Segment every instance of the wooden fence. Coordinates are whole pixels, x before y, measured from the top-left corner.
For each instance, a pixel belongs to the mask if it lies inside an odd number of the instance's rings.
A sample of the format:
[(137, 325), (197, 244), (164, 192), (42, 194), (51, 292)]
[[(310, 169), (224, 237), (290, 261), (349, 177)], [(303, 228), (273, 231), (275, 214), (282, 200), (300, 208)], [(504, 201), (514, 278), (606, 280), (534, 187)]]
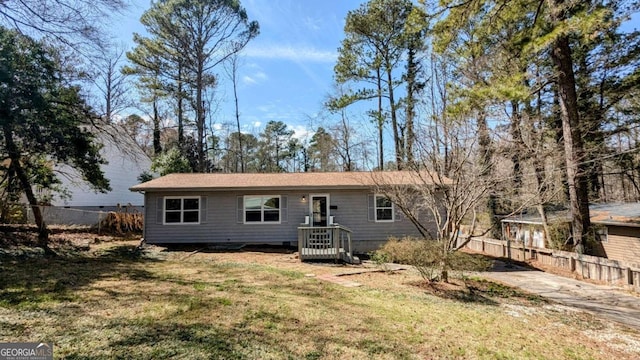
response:
[(484, 238), (473, 238), (467, 243), (466, 247), (472, 250), (484, 253), (491, 256), (520, 261), (533, 261), (545, 266), (552, 267), (575, 273), (586, 279), (591, 279), (614, 285), (620, 285), (640, 293), (640, 266), (636, 264), (629, 264), (624, 262), (570, 252), (549, 249), (525, 247), (521, 242), (517, 242)]

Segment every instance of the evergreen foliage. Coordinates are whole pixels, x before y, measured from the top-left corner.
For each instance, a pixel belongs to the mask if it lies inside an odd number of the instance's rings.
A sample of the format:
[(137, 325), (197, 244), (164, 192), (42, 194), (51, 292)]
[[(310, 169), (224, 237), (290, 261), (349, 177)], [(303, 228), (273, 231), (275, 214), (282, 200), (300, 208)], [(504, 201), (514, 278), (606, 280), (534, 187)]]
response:
[(33, 190), (36, 186), (47, 189), (58, 183), (57, 175), (53, 171), (53, 164), (66, 164), (76, 169), (89, 184), (99, 191), (110, 190), (108, 180), (104, 178), (100, 166), (104, 161), (99, 154), (99, 147), (94, 141), (94, 136), (89, 130), (91, 121), (96, 119), (81, 97), (79, 88), (67, 84), (55, 49), (12, 30), (0, 28), (0, 123), (2, 130), (0, 137), (0, 153), (2, 160), (3, 183), (25, 194), (32, 208), (40, 233), (41, 244), (46, 247), (47, 231), (39, 208), (40, 202)]

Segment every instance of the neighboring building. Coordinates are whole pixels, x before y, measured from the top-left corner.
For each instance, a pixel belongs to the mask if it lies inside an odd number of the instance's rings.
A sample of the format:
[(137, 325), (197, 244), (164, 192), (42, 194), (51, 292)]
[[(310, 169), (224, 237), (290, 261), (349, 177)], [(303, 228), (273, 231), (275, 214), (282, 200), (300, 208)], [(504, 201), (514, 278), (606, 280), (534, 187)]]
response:
[(593, 205), (590, 207), (592, 223), (598, 225), (596, 231), (599, 235), (601, 241), (603, 256), (610, 259), (623, 261), (632, 264), (640, 264), (640, 203), (627, 203), (625, 204), (607, 204)]
[[(594, 226), (599, 241), (593, 249), (593, 255), (605, 257), (609, 259), (640, 264), (640, 203), (624, 203), (622, 204), (596, 204), (590, 205), (590, 211), (591, 221)], [(540, 215), (531, 215), (513, 216), (502, 220), (503, 238), (509, 240), (523, 242), (528, 246), (546, 248), (544, 232)], [(570, 219), (566, 211), (548, 213), (548, 223), (552, 224), (563, 223), (570, 224)]]
[[(412, 223), (385, 197), (374, 192), (376, 185), (420, 185), (422, 181), (414, 172), (363, 172), (228, 174), (172, 174), (132, 187), (132, 191), (143, 192), (145, 196), (145, 224), (144, 237), (146, 242), (156, 244), (197, 243), (235, 243), (296, 244), (300, 238), (306, 244), (334, 246), (339, 227), (347, 233), (354, 252), (364, 252), (375, 250), (391, 236), (419, 236), (418, 232)], [(335, 235), (330, 232), (337, 229)]]
[(75, 224), (92, 225), (97, 223), (101, 212), (115, 211), (120, 207), (128, 206), (141, 212), (144, 201), (144, 197), (140, 194), (130, 193), (129, 188), (139, 182), (138, 178), (141, 173), (150, 169), (151, 165), (151, 160), (131, 137), (116, 126), (105, 125), (103, 131), (96, 133), (96, 141), (104, 146), (100, 152), (102, 156), (108, 163), (101, 166), (105, 176), (110, 182), (111, 191), (104, 193), (96, 192), (84, 181), (78, 171), (66, 165), (56, 167), (55, 169), (62, 184), (62, 188), (66, 190), (69, 196), (62, 198), (54, 194), (50, 207), (43, 208), (43, 214), (47, 223), (52, 224)]

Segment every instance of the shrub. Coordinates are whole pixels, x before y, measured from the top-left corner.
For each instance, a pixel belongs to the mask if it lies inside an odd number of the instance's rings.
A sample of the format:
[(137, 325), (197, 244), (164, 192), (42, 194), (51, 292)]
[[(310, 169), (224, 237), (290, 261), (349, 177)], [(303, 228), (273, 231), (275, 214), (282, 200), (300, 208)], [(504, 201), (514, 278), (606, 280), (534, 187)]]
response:
[(19, 204), (8, 204), (0, 203), (0, 222), (7, 224), (22, 224), (26, 223), (27, 219), (27, 213), (26, 209), (23, 205)]
[(120, 208), (116, 211), (109, 212), (105, 218), (101, 220), (98, 226), (100, 232), (105, 232), (119, 235), (123, 235), (131, 233), (140, 233), (143, 229), (143, 215), (134, 209), (132, 210), (125, 206)]
[(392, 262), (391, 258), (388, 253), (381, 251), (374, 251), (370, 253), (370, 259), (380, 267), (381, 267), (383, 271), (387, 272), (389, 269), (387, 263)]
[(571, 227), (570, 223), (566, 222), (556, 222), (548, 224), (550, 243), (546, 245), (549, 249), (562, 250), (567, 250), (571, 247), (570, 245), (572, 237), (571, 232)]
[(395, 238), (390, 238), (388, 242), (375, 252), (375, 257), (393, 262), (411, 265), (415, 267), (416, 269), (424, 279), (429, 281), (448, 280), (448, 271), (477, 271), (486, 270), (490, 264), (486, 258), (459, 251), (445, 251), (442, 243), (434, 240), (420, 239), (406, 237), (401, 239)]

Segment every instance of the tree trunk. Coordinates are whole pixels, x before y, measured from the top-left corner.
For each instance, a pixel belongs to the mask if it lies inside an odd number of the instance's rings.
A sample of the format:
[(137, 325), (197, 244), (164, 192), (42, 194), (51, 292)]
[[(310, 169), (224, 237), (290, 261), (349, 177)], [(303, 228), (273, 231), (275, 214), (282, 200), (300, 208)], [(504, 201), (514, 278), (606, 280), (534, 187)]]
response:
[[(493, 168), (493, 151), (491, 143), (491, 139), (485, 113), (481, 111), (477, 119), (479, 152), (481, 157), (480, 161), (483, 167), (482, 176), (492, 176)], [(501, 238), (500, 229), (501, 231), (500, 223), (497, 217), (497, 199), (494, 192), (490, 192), (487, 201), (487, 208), (489, 213), (491, 228), (491, 235), (495, 238)]]
[(418, 87), (416, 83), (417, 79), (417, 65), (415, 57), (416, 55), (416, 47), (410, 46), (408, 50), (407, 61), (407, 89), (406, 112), (406, 138), (405, 140), (406, 148), (405, 148), (407, 165), (414, 168), (414, 160), (413, 147), (415, 140), (414, 126), (415, 104), (414, 96), (417, 92)]
[(196, 76), (196, 108), (197, 130), (197, 141), (198, 163), (198, 172), (203, 173), (205, 172), (205, 148), (204, 137), (205, 119), (203, 97), (203, 91), (204, 85), (202, 64), (199, 64)]
[(397, 118), (397, 114), (393, 88), (393, 82), (391, 65), (387, 62), (387, 80), (390, 109), (391, 121), (392, 125), (394, 142), (395, 152), (396, 166), (397, 170), (401, 170), (404, 166), (404, 150), (403, 141), (399, 134), (399, 128)]
[(383, 134), (383, 130), (384, 122), (382, 100), (382, 83), (380, 70), (378, 67), (377, 72), (377, 82), (378, 112), (378, 116), (376, 120), (377, 121), (378, 131), (379, 158), (379, 170), (382, 171), (384, 170), (384, 157)]
[(183, 67), (182, 62), (179, 62), (178, 67), (177, 92), (177, 106), (178, 128), (178, 147), (182, 155), (184, 152), (184, 142), (185, 144), (184, 134), (183, 96), (182, 94), (183, 90)]
[(343, 140), (344, 146), (344, 160), (345, 164), (343, 167), (344, 171), (352, 171), (353, 169), (351, 157), (350, 146), (350, 129), (349, 129), (344, 110), (342, 110), (341, 115), (342, 125), (344, 133)]
[[(562, 156), (562, 159), (566, 159), (564, 142), (563, 139), (563, 120), (560, 110), (560, 103), (558, 85), (554, 83), (553, 88), (553, 110), (549, 125), (553, 131), (555, 136), (556, 149), (559, 155)], [(560, 173), (562, 184), (564, 197), (568, 200), (570, 196), (566, 171)]]
[(156, 96), (154, 96), (153, 103), (153, 141), (154, 155), (159, 155), (162, 151), (161, 141), (160, 122), (158, 111), (157, 102), (158, 101)]
[(232, 67), (233, 65), (233, 88), (235, 109), (235, 113), (237, 129), (238, 138), (239, 154), (240, 159), (241, 171), (243, 174), (245, 171), (244, 158), (243, 151), (241, 131), (240, 119), (238, 99), (237, 90), (236, 67), (235, 58)]
[(550, 248), (552, 241), (550, 230), (546, 213), (542, 204), (538, 204), (537, 207), (538, 212), (541, 217), (541, 221), (543, 226), (545, 243), (545, 248)]
[[(578, 107), (575, 78), (573, 70), (573, 64), (569, 39), (565, 36), (560, 36), (554, 42), (551, 53), (551, 57), (556, 67), (560, 110), (561, 114), (565, 154), (567, 180), (569, 191), (570, 208), (572, 220), (573, 238), (576, 251), (580, 252), (584, 251), (584, 243), (590, 227), (588, 188), (583, 164), (584, 158), (583, 142)], [(556, 1), (550, 0), (552, 6), (558, 7)]]
[(107, 66), (107, 72), (105, 82), (106, 80), (105, 89), (105, 103), (106, 101), (105, 117), (107, 122), (110, 123), (112, 122), (112, 91), (113, 93), (112, 85), (114, 73), (114, 65), (110, 59)]
[(516, 101), (511, 101), (512, 108), (512, 112), (510, 128), (513, 145), (512, 148), (511, 158), (513, 165), (512, 171), (513, 177), (513, 182), (514, 196), (517, 196), (522, 186), (522, 180), (523, 174), (521, 166), (522, 153), (524, 148), (522, 136), (520, 128), (522, 118), (518, 102)]
[(9, 122), (6, 122), (3, 126), (3, 131), (5, 139), (6, 150), (11, 162), (10, 167), (14, 172), (25, 194), (34, 214), (34, 219), (38, 228), (38, 245), (44, 249), (48, 253), (52, 252), (48, 245), (48, 230), (36, 197), (34, 193), (30, 182), (28, 176), (22, 167), (20, 150), (17, 147), (13, 138), (13, 133)]

